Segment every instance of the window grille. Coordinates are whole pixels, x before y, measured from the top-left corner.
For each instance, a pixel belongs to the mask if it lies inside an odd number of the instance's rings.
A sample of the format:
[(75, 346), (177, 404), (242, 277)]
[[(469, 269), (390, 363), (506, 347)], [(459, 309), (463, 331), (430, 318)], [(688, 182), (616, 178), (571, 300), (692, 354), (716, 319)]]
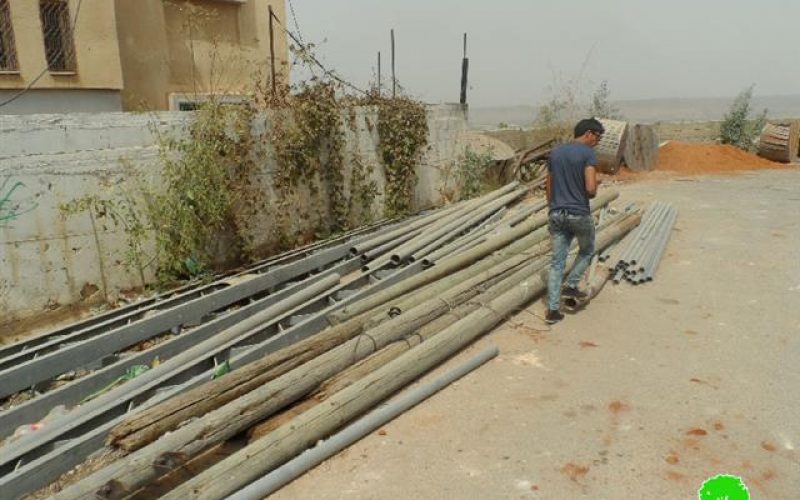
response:
[(0, 0), (0, 71), (16, 71), (18, 67), (14, 38), (13, 27), (11, 22), (10, 9), (8, 0)]
[(48, 69), (53, 72), (72, 72), (76, 71), (75, 53), (72, 27), (67, 0), (39, 0), (40, 14)]

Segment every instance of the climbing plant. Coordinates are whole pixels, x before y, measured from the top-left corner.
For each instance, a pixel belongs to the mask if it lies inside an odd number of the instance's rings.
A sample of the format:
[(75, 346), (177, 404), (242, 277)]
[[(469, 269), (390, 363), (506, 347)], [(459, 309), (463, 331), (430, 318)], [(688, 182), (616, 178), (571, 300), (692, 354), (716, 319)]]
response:
[[(137, 273), (142, 288), (146, 288), (146, 269), (157, 260), (157, 256), (148, 251), (147, 244), (148, 238), (152, 228), (146, 214), (141, 211), (141, 205), (134, 200), (125, 192), (113, 199), (90, 195), (75, 199), (60, 206), (60, 210), (64, 216), (71, 216), (82, 213), (87, 213), (92, 223), (95, 241), (99, 241), (98, 230), (108, 231), (110, 227), (122, 229), (126, 235), (126, 242), (125, 251), (122, 262), (126, 269)], [(99, 266), (103, 267), (103, 261), (102, 251), (98, 247), (98, 257), (101, 261)]]
[(386, 211), (391, 216), (408, 214), (413, 209), (413, 197), (417, 179), (416, 170), (424, 154), (428, 144), (428, 130), (426, 110), (423, 104), (408, 97), (389, 98), (380, 96), (373, 96), (367, 101), (378, 108), (378, 120), (377, 127), (379, 139), (379, 157), (382, 161), (386, 177)]
[[(252, 91), (242, 103), (228, 104), (211, 99), (193, 112), (182, 131), (164, 132), (153, 124), (160, 160), (158, 181), (135, 200), (88, 196), (65, 205), (67, 215), (87, 211), (94, 217), (109, 217), (129, 235), (128, 260), (138, 269), (144, 282), (144, 269), (151, 265), (161, 282), (200, 276), (225, 266), (235, 265), (370, 222), (376, 217), (376, 201), (383, 195), (387, 215), (403, 215), (412, 211), (417, 167), (426, 149), (428, 132), (425, 106), (409, 97), (388, 98), (372, 92), (365, 96), (348, 93), (339, 79), (329, 73), (292, 84), (255, 80)], [(387, 184), (382, 194), (375, 179), (375, 165), (359, 153), (359, 140), (348, 141), (347, 130), (357, 138), (360, 123), (377, 136), (376, 156), (383, 165)], [(377, 114), (376, 124), (356, 111), (361, 105)], [(150, 256), (141, 241), (156, 240)], [(256, 247), (257, 241), (273, 240), (277, 245)], [(267, 222), (267, 237), (254, 229)], [(300, 50), (299, 61), (307, 61), (307, 47)]]
[[(317, 230), (322, 233), (339, 232), (347, 227), (348, 200), (345, 193), (344, 158), (345, 141), (342, 118), (344, 108), (337, 98), (335, 85), (326, 81), (302, 82), (297, 92), (284, 91), (279, 93), (265, 92), (263, 101), (271, 116), (267, 138), (274, 151), (276, 166), (273, 177), (273, 187), (280, 197), (279, 203), (285, 204), (294, 200), (300, 186), (307, 187), (312, 199), (308, 201), (317, 209)], [(289, 221), (282, 221), (278, 223), (285, 232)], [(325, 215), (325, 205), (330, 215)]]
[(185, 134), (161, 134), (157, 137), (162, 165), (162, 179), (163, 191), (155, 196), (150, 214), (156, 233), (156, 241), (162, 255), (159, 271), (165, 278), (191, 276), (210, 269), (226, 259), (221, 245), (233, 249), (233, 254), (226, 258), (240, 263), (252, 255), (252, 236), (248, 226), (249, 217), (266, 204), (265, 192), (256, 182), (257, 156), (253, 150), (252, 118), (254, 109), (247, 105), (229, 106), (212, 100), (198, 108)]

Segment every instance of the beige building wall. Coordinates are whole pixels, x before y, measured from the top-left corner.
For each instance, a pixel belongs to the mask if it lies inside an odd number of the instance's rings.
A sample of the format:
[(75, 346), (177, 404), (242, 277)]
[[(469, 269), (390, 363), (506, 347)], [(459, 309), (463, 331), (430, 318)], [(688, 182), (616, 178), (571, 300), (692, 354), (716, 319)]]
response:
[[(207, 94), (238, 95), (248, 92), (257, 78), (264, 78), (269, 72), (269, 5), (281, 23), (285, 23), (285, 5), (283, 0), (116, 0), (117, 21), (124, 87), (122, 97), (124, 110), (161, 110), (174, 109), (178, 98), (183, 97), (187, 100), (200, 100)], [(287, 37), (276, 22), (274, 31), (276, 65), (284, 80), (289, 77), (286, 62), (288, 58)]]
[[(122, 87), (122, 76), (117, 39), (114, 2), (107, 0), (82, 0), (74, 32), (74, 42), (76, 58), (76, 72), (60, 73), (47, 71), (33, 84), (32, 89), (57, 89), (112, 90), (119, 91)], [(9, 4), (19, 71), (13, 72), (0, 72), (0, 90), (10, 90), (26, 88), (47, 66), (38, 0), (10, 0)], [(78, 0), (69, 0), (70, 19), (74, 19)]]

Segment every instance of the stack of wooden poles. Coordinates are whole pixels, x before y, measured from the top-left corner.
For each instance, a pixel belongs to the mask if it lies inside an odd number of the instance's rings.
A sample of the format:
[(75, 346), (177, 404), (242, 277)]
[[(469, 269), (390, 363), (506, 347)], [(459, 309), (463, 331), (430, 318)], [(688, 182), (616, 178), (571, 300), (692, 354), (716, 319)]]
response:
[[(480, 337), (546, 290), (550, 243), (546, 226), (547, 215), (538, 211), (543, 203), (523, 203), (507, 210), (511, 202), (525, 195), (525, 188), (513, 184), (488, 196), (439, 211), (435, 222), (424, 225), (391, 252), (363, 260), (367, 268), (417, 261), (428, 256), (427, 269), (327, 315), (330, 326), (315, 335), (136, 414), (113, 430), (107, 444), (120, 458), (61, 491), (55, 498), (120, 498), (144, 492), (161, 478), (177, 469), (191, 468), (195, 475), (167, 492), (164, 498), (224, 498), (271, 471), (364, 414)], [(640, 215), (632, 210), (606, 217), (598, 227), (596, 240), (598, 252), (619, 240), (639, 224)], [(250, 443), (202, 471), (193, 468), (231, 439), (248, 431)], [(485, 220), (501, 210), (506, 212), (481, 235), (461, 233), (473, 221)], [(605, 191), (591, 202), (595, 213), (618, 197), (616, 192)], [(353, 251), (364, 256), (386, 242), (370, 248), (358, 248)], [(574, 264), (576, 249), (572, 249), (566, 269)], [(450, 245), (450, 252), (438, 251)]]

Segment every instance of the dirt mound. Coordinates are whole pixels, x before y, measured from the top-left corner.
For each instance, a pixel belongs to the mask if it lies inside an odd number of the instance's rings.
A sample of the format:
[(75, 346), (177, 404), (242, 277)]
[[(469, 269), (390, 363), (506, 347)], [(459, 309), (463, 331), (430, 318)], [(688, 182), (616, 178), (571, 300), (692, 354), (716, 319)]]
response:
[(659, 149), (659, 155), (655, 170), (676, 172), (683, 174), (700, 174), (765, 169), (785, 168), (783, 164), (770, 161), (739, 149), (731, 145), (688, 143), (674, 141), (668, 143)]

